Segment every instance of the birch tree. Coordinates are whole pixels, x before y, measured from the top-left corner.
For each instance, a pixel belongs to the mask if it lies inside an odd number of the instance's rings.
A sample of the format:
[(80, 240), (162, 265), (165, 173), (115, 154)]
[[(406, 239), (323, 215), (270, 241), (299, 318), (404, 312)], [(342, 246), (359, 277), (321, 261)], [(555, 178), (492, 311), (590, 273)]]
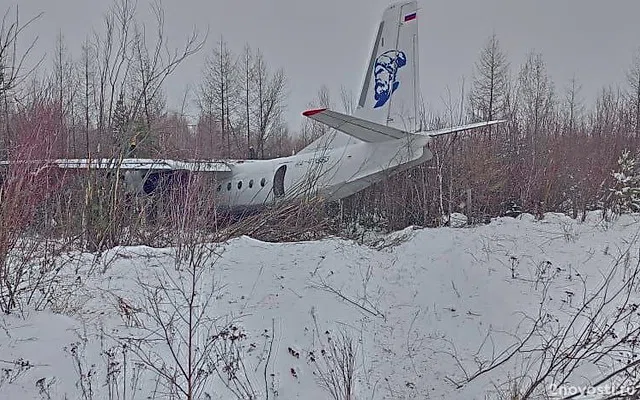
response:
[(206, 113), (210, 123), (218, 122), (225, 148), (224, 156), (231, 157), (232, 115), (235, 111), (240, 101), (239, 95), (238, 66), (233, 54), (222, 36), (206, 59), (203, 74), (203, 81), (200, 87), (199, 100), (201, 112)]
[(265, 159), (265, 148), (266, 142), (274, 132), (280, 128), (281, 119), (285, 106), (287, 78), (284, 69), (280, 68), (271, 73), (261, 51), (258, 48), (254, 59), (255, 105), (254, 112), (256, 124), (256, 139), (258, 147), (257, 150), (261, 158)]
[(524, 123), (525, 132), (535, 140), (535, 136), (541, 133), (544, 128), (547, 127), (553, 114), (555, 99), (554, 85), (549, 76), (546, 67), (542, 54), (531, 51), (528, 56), (520, 71), (518, 91), (521, 119)]

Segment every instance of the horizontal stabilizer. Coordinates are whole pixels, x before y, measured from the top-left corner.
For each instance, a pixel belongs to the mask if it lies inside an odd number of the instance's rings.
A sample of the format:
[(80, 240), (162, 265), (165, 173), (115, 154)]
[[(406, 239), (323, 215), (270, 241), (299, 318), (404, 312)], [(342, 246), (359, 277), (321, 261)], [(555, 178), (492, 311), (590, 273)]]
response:
[(493, 121), (481, 122), (464, 125), (454, 127), (446, 128), (430, 131), (425, 131), (417, 132), (416, 134), (424, 135), (428, 136), (435, 137), (458, 132), (485, 127), (505, 122), (508, 120), (495, 120)]
[(303, 115), (316, 121), (324, 124), (339, 131), (347, 134), (365, 142), (382, 142), (397, 139), (405, 138), (411, 134), (398, 129), (383, 125), (326, 109), (316, 109), (303, 112)]

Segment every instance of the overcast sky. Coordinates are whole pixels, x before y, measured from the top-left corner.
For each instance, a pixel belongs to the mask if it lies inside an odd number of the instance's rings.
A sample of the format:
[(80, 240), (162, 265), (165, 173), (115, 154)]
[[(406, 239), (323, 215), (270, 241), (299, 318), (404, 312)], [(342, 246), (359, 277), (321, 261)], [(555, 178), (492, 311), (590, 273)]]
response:
[[(560, 91), (575, 73), (583, 86), (583, 95), (590, 100), (604, 84), (625, 84), (624, 75), (640, 42), (640, 0), (419, 0), (421, 88), (429, 108), (441, 111), (448, 87), (458, 95), (463, 76), (470, 82), (473, 65), (487, 37), (496, 32), (514, 70), (519, 68), (528, 51), (541, 51), (557, 87)], [(198, 83), (204, 57), (222, 34), (233, 50), (240, 52), (245, 42), (262, 50), (271, 66), (285, 68), (289, 84), (287, 119), (294, 131), (300, 126), (300, 114), (322, 84), (328, 84), (338, 109), (341, 84), (358, 93), (377, 25), (388, 0), (188, 0), (163, 0), (166, 16), (166, 32), (171, 42), (179, 45), (195, 26), (204, 31), (209, 28), (209, 39), (205, 51), (189, 59), (167, 83), (168, 106), (178, 109), (185, 91)], [(39, 44), (34, 52), (51, 60), (57, 33), (61, 31), (70, 50), (78, 57), (81, 42), (93, 29), (102, 29), (102, 14), (112, 2), (93, 0), (8, 0), (9, 4), (19, 4), (23, 20), (42, 11), (44, 16), (24, 36), (40, 35)], [(149, 1), (137, 0), (142, 17), (147, 13)]]

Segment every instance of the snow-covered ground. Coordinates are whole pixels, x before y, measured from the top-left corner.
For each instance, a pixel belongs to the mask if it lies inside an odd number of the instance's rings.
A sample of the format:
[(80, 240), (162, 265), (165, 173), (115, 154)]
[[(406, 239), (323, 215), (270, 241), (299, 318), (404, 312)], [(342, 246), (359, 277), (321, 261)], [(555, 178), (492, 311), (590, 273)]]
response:
[[(244, 236), (219, 246), (196, 283), (195, 314), (203, 317), (191, 336), (198, 349), (210, 348), (212, 356), (202, 361), (198, 377), (205, 384), (199, 398), (224, 399), (235, 398), (224, 382), (228, 372), (238, 378), (226, 384), (236, 390), (253, 392), (260, 398), (279, 399), (332, 399), (320, 378), (340, 362), (331, 356), (331, 342), (340, 348), (342, 334), (351, 341), (355, 363), (355, 399), (481, 399), (498, 391), (507, 396), (512, 378), (523, 388), (532, 382), (517, 377), (536, 374), (541, 354), (530, 349), (545, 339), (538, 334), (514, 356), (492, 369), (491, 360), (500, 361), (525, 336), (539, 315), (550, 335), (565, 326), (583, 303), (583, 295), (593, 293), (618, 261), (619, 267), (611, 278), (611, 293), (628, 279), (638, 260), (638, 216), (624, 216), (612, 222), (602, 222), (600, 213), (591, 213), (584, 223), (553, 213), (538, 221), (526, 214), (516, 218), (499, 218), (487, 225), (469, 228), (407, 229), (387, 236), (373, 246), (336, 238), (300, 243), (265, 243)], [(188, 265), (175, 266), (175, 250), (140, 247), (110, 249), (97, 263), (90, 254), (69, 254), (53, 302), (41, 311), (29, 310), (0, 318), (0, 399), (130, 399), (167, 398), (166, 380), (158, 377), (182, 367), (187, 365), (188, 322), (170, 311), (189, 303), (189, 296), (180, 303), (176, 286), (190, 294)], [(564, 385), (585, 385), (607, 374), (606, 366), (616, 362), (612, 357), (584, 366)], [(565, 343), (579, 336), (582, 321), (577, 321)], [(491, 369), (467, 383), (465, 379), (481, 368)], [(603, 315), (622, 304), (603, 306)], [(212, 295), (206, 308), (202, 301)], [(173, 354), (166, 341), (173, 343)]]

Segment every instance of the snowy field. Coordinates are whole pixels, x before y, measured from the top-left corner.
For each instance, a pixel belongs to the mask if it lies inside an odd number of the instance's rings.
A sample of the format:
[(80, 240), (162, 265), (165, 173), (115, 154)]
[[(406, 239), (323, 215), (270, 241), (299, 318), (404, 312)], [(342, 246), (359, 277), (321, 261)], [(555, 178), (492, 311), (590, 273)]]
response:
[[(589, 387), (617, 369), (634, 362), (639, 317), (636, 311), (639, 216), (625, 215), (611, 222), (602, 222), (601, 213), (591, 213), (583, 223), (558, 214), (548, 214), (540, 221), (526, 214), (516, 218), (499, 218), (487, 225), (469, 228), (406, 229), (365, 244), (334, 238), (311, 242), (265, 243), (244, 236), (217, 247), (215, 257), (195, 247), (191, 263), (176, 264), (176, 250), (135, 247), (111, 249), (97, 260), (90, 254), (73, 253), (59, 259), (60, 272), (52, 302), (0, 318), (0, 399), (139, 399), (180, 397), (191, 387), (196, 398), (209, 399), (257, 398), (262, 399), (346, 399), (342, 394), (331, 395), (329, 388), (352, 382), (354, 399), (457, 399), (511, 398), (509, 393), (526, 391), (539, 378), (543, 378), (531, 394), (554, 396), (552, 384), (567, 390)], [(601, 388), (610, 388), (634, 377), (630, 368), (602, 383)], [(196, 280), (190, 279), (190, 265), (202, 266)], [(342, 379), (343, 371), (353, 370), (353, 379)], [(600, 398), (592, 392), (579, 398)]]

